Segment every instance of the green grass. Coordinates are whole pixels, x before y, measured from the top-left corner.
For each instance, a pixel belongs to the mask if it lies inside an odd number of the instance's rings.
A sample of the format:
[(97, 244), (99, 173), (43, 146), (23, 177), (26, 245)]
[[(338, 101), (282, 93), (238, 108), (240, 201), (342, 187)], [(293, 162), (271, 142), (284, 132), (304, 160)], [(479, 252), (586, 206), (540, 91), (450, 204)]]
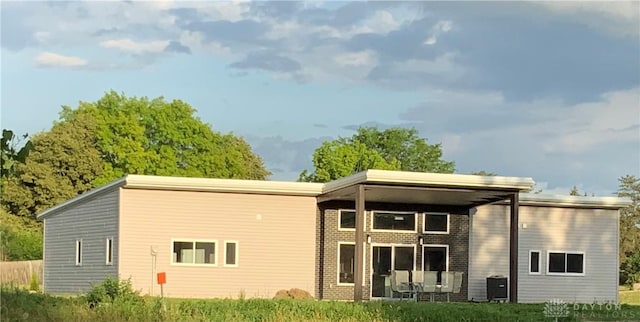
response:
[(636, 305), (640, 306), (640, 290), (629, 290), (628, 288), (625, 290), (620, 290), (619, 293), (619, 297), (620, 303), (632, 305)]
[[(166, 301), (166, 312), (161, 299), (146, 297), (113, 302), (90, 309), (84, 297), (56, 297), (38, 293), (32, 294), (25, 290), (14, 288), (2, 288), (0, 314), (1, 321), (177, 321), (347, 321), (482, 321), (554, 321), (544, 316), (544, 304), (517, 304), (398, 302), (388, 302), (378, 301), (358, 303), (322, 301), (250, 299), (242, 300), (219, 299), (211, 300), (193, 300), (183, 299)], [(569, 304), (571, 316), (558, 321), (599, 321), (640, 320), (640, 306), (622, 305), (618, 311), (606, 307), (574, 306)]]

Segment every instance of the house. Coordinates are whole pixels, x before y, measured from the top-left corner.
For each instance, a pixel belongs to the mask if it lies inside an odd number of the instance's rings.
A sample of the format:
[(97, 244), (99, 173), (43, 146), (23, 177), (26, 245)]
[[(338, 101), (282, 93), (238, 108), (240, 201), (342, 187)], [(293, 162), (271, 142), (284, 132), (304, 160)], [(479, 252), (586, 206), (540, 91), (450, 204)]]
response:
[(523, 193), (532, 188), (534, 181), (530, 178), (369, 170), (324, 184), (316, 183), (189, 178), (131, 175), (90, 191), (41, 213), (37, 218), (44, 221), (44, 290), (53, 294), (71, 294), (85, 291), (108, 276), (131, 280), (134, 288), (153, 295), (159, 294), (155, 273), (166, 272), (165, 296), (174, 297), (271, 297), (280, 289), (300, 288), (308, 291), (319, 299), (352, 300), (389, 298), (389, 273), (394, 270), (439, 270), (463, 272), (462, 288), (451, 300), (486, 300), (487, 277), (500, 274), (508, 278), (508, 297), (513, 302), (543, 302), (553, 298), (572, 302), (617, 301), (618, 271), (619, 209), (628, 205), (628, 200), (612, 197), (553, 196)]

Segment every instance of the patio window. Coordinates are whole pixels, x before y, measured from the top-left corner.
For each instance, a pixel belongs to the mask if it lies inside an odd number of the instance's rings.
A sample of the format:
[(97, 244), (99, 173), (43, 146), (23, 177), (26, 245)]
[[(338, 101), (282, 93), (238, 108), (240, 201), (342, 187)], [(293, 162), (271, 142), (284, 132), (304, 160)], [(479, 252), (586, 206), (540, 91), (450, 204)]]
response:
[(540, 255), (540, 251), (535, 250), (531, 250), (529, 253), (529, 274), (538, 275), (540, 274), (540, 263), (541, 259)]
[(405, 231), (410, 231), (412, 232), (416, 230), (416, 213), (407, 213), (385, 212), (373, 212), (373, 224), (372, 226), (374, 230), (382, 230)]
[[(338, 285), (353, 284), (355, 279), (355, 243), (343, 242), (338, 242)], [(364, 261), (366, 257), (363, 253), (363, 275), (364, 277), (365, 269)], [(363, 250), (365, 249), (363, 244)]]
[(225, 260), (224, 266), (235, 267), (239, 266), (238, 265), (238, 242), (234, 241), (225, 241), (225, 249), (224, 247), (225, 252), (224, 256)]
[(217, 241), (187, 241), (181, 240), (179, 241), (173, 241), (173, 259), (172, 263), (179, 264), (211, 265), (216, 265), (216, 255)]
[(339, 229), (351, 230), (355, 229), (355, 211), (351, 210), (339, 210)]
[(585, 258), (584, 253), (580, 252), (569, 252), (553, 251), (549, 251), (547, 260), (548, 266), (547, 274), (552, 275), (584, 275), (584, 268)]
[(424, 230), (426, 233), (445, 234), (449, 232), (449, 215), (446, 213), (425, 213), (424, 220)]

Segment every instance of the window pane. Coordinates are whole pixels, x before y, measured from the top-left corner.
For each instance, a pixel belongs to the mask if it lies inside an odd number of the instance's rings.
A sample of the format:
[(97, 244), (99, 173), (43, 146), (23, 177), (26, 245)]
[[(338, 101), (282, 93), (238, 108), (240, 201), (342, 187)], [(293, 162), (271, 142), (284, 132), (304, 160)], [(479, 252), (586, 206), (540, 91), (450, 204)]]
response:
[(550, 253), (549, 256), (549, 262), (548, 264), (549, 268), (549, 272), (562, 273), (566, 272), (565, 271), (565, 254), (563, 253)]
[(77, 239), (76, 246), (76, 264), (78, 265), (82, 263), (82, 241), (78, 240)]
[(353, 211), (340, 211), (340, 228), (351, 228), (355, 229), (355, 212)]
[(230, 265), (236, 265), (236, 243), (234, 243), (228, 242), (230, 243), (226, 243), (226, 253), (225, 264)]
[(215, 264), (215, 243), (209, 242), (196, 242), (195, 257), (195, 263), (200, 264)]
[(425, 214), (425, 231), (443, 232), (447, 232), (448, 215), (444, 214)]
[(106, 260), (107, 264), (111, 264), (113, 259), (112, 254), (113, 256), (113, 240), (111, 239), (107, 239), (107, 256)]
[(582, 254), (567, 254), (567, 273), (583, 273), (583, 263), (584, 255)]
[(354, 276), (355, 264), (354, 260), (355, 256), (355, 245), (340, 244), (339, 251), (339, 283), (354, 283)]
[(423, 255), (423, 270), (428, 271), (446, 271), (446, 262), (447, 252), (445, 247), (425, 247)]
[(540, 256), (539, 252), (531, 252), (530, 255), (530, 262), (531, 260), (530, 267), (530, 272), (535, 273), (541, 272), (539, 270), (539, 260)]
[(395, 251), (394, 266), (395, 270), (413, 270), (414, 266), (414, 247), (400, 247), (396, 246)]
[(415, 231), (415, 214), (405, 214), (387, 213), (375, 212), (374, 215), (374, 219), (373, 228), (375, 229), (398, 230)]
[(193, 263), (193, 242), (180, 242), (178, 241), (173, 243), (173, 263)]

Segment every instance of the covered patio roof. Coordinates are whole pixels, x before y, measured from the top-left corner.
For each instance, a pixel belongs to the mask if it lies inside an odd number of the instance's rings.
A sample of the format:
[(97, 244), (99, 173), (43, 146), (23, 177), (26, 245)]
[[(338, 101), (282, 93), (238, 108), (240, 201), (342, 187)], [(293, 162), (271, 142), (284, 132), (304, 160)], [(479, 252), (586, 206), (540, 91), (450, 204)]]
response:
[(330, 182), (324, 185), (322, 194), (318, 196), (318, 202), (333, 201), (355, 201), (357, 192), (355, 186), (364, 185), (367, 201), (372, 201), (385, 203), (423, 204), (457, 206), (471, 208), (480, 205), (508, 199), (514, 193), (531, 189), (534, 183), (533, 179), (529, 178), (494, 176), (485, 176), (450, 174), (424, 173), (379, 170), (369, 170)]
[(371, 202), (421, 205), (439, 205), (467, 209), (486, 204), (509, 199), (510, 210), (510, 256), (509, 291), (510, 301), (517, 302), (518, 220), (519, 192), (532, 189), (534, 182), (532, 178), (425, 173), (377, 170), (369, 170), (327, 183), (323, 186), (322, 193), (317, 198), (319, 203), (339, 201), (354, 202), (356, 213), (355, 233), (354, 286), (354, 301), (361, 301), (363, 297), (363, 286), (364, 228), (364, 215), (366, 202)]

